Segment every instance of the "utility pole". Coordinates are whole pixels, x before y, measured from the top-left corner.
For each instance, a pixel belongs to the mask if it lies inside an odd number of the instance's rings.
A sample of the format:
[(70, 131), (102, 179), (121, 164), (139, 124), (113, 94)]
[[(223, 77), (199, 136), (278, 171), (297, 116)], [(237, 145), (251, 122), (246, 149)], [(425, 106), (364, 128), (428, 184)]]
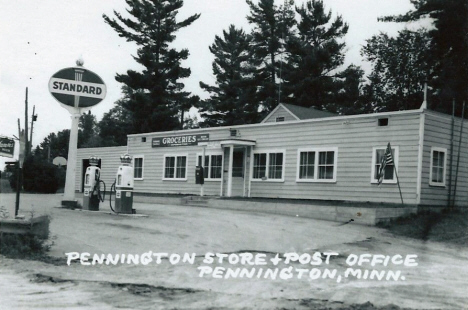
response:
[(35, 116), (35, 104), (33, 107), (33, 110), (31, 122), (31, 127), (29, 143), (29, 153), (33, 152), (32, 151), (32, 146), (33, 130), (33, 125), (35, 120), (36, 122), (37, 116), (36, 114)]
[(25, 158), (29, 155), (29, 151), (28, 132), (28, 87), (26, 87), (25, 106)]

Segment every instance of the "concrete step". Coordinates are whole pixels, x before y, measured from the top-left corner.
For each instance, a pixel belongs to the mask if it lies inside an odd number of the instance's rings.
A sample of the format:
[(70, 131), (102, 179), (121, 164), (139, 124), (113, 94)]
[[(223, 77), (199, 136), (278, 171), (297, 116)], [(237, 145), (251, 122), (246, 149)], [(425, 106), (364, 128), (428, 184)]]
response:
[(212, 199), (214, 199), (217, 197), (212, 197), (202, 196), (204, 197), (198, 196), (188, 196), (190, 197), (185, 197), (181, 199), (182, 203), (186, 205), (204, 205), (204, 206), (208, 205), (208, 201)]

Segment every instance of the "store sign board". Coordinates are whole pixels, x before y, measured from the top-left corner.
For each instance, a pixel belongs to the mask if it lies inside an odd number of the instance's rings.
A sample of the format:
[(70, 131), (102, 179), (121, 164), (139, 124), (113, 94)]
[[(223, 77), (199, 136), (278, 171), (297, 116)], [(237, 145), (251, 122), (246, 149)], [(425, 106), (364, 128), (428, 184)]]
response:
[(152, 147), (168, 147), (183, 146), (198, 145), (199, 142), (205, 142), (209, 141), (209, 134), (199, 134), (197, 135), (189, 135), (173, 136), (153, 138), (152, 141)]
[(9, 158), (13, 158), (14, 154), (15, 142), (14, 140), (6, 137), (1, 137), (0, 140), (0, 156), (9, 157)]

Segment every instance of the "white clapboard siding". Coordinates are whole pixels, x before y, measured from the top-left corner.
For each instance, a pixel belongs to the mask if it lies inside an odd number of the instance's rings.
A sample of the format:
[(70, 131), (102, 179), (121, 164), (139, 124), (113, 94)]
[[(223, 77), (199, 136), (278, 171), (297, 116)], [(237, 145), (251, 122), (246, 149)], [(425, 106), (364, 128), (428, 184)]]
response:
[[(141, 193), (200, 194), (200, 186), (195, 184), (195, 169), (198, 155), (202, 152), (202, 146), (168, 147), (152, 147), (151, 138), (195, 134), (210, 134), (210, 140), (231, 139), (229, 129), (236, 128), (239, 134), (236, 138), (256, 141), (255, 151), (279, 150), (285, 152), (284, 182), (259, 181), (251, 182), (249, 196), (254, 197), (335, 200), (386, 202), (400, 203), (400, 198), (397, 184), (383, 184), (379, 186), (371, 183), (372, 155), (373, 147), (386, 147), (388, 142), (399, 148), (399, 160), (398, 171), (402, 193), (405, 203), (417, 203), (417, 181), (420, 119), (420, 111), (413, 111), (328, 118), (300, 121), (257, 124), (156, 133), (129, 135), (128, 144), (129, 153), (133, 156), (140, 155), (144, 156), (144, 180), (135, 181), (135, 192)], [(337, 169), (336, 183), (296, 183), (298, 148), (331, 147), (338, 148)], [(164, 154), (187, 155), (187, 180), (163, 180)], [(104, 162), (111, 162), (110, 157), (115, 158), (111, 173), (105, 172), (106, 177), (113, 180), (119, 161), (119, 155), (127, 149), (98, 148), (100, 149), (79, 149), (80, 159), (93, 154), (108, 158)], [(221, 181), (206, 181), (204, 187), (204, 195), (220, 195)], [(378, 118), (389, 118), (389, 126), (378, 126)], [(227, 171), (227, 167), (229, 153), (226, 148), (223, 161), (225, 165), (223, 170)], [(225, 172), (225, 179), (222, 193), (227, 194), (227, 177)], [(250, 165), (245, 176), (250, 178)], [(243, 191), (241, 188), (232, 191)]]
[[(451, 191), (452, 189), (451, 199), (456, 198), (455, 204), (458, 206), (468, 206), (468, 121), (464, 120), (463, 133), (461, 144), (458, 177), (456, 182), (456, 171), (460, 136), (461, 118), (455, 118), (453, 137), (453, 154), (451, 154), (451, 142), (452, 116), (431, 111), (425, 111), (425, 117), (424, 144), (421, 185), (421, 205), (433, 205), (446, 206), (448, 203), (448, 198), (450, 183), (449, 177), (450, 175), (450, 157), (452, 157), (452, 170)], [(444, 187), (430, 185), (431, 151), (432, 147), (444, 148), (447, 149), (446, 170), (445, 168), (446, 180)], [(455, 191), (455, 181), (456, 183), (456, 194)]]
[[(346, 123), (339, 119), (320, 122), (298, 123), (287, 126), (277, 126), (275, 130), (253, 129), (242, 135), (247, 139), (253, 139), (257, 141), (255, 150), (285, 149), (286, 153), (285, 168), (285, 181), (281, 183), (264, 181), (260, 182), (252, 182), (251, 191), (251, 197), (275, 197), (308, 199), (374, 201), (401, 202), (397, 184), (384, 184), (380, 186), (371, 183), (372, 155), (373, 147), (385, 147), (389, 141), (392, 146), (399, 146), (399, 174), (401, 189), (405, 203), (416, 203), (417, 163), (419, 136), (419, 113), (390, 116), (389, 126), (377, 127), (377, 116), (359, 119), (351, 119)], [(309, 147), (338, 147), (337, 172), (336, 183), (296, 183), (297, 165), (297, 149)]]
[(83, 178), (82, 180), (83, 162), (84, 159), (89, 159), (90, 156), (96, 156), (101, 158), (101, 179), (105, 182), (107, 191), (109, 190), (116, 177), (117, 170), (121, 163), (120, 160), (120, 156), (126, 153), (128, 147), (124, 146), (120, 146), (118, 147), (85, 148), (77, 150), (77, 159), (76, 172), (75, 181), (76, 179), (75, 187), (76, 191), (80, 191), (81, 193)]

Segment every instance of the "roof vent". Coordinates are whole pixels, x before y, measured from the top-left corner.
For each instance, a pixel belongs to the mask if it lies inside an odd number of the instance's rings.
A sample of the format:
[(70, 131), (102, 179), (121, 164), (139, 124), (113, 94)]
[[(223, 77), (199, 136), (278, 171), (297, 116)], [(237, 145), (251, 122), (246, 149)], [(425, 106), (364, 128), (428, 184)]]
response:
[(276, 122), (284, 122), (285, 121), (285, 117), (276, 117)]
[(378, 121), (378, 126), (388, 126), (389, 119), (387, 118), (379, 118)]

